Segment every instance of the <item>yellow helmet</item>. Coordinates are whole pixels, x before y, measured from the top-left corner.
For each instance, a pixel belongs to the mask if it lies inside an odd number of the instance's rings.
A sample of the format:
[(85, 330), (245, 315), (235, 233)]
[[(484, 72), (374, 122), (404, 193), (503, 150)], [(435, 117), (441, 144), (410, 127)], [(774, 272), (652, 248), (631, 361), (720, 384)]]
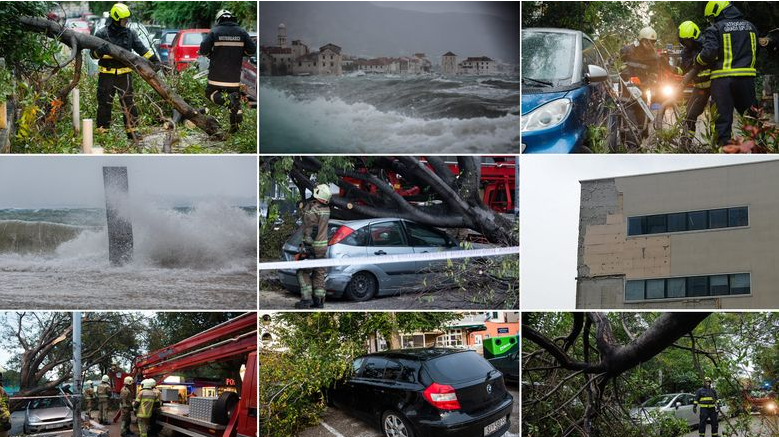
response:
[(128, 18), (132, 15), (128, 6), (122, 3), (117, 3), (113, 5), (110, 11), (110, 17), (115, 21), (119, 21), (122, 19)]
[(681, 39), (690, 39), (688, 38), (697, 39), (700, 34), (700, 30), (698, 26), (694, 22), (690, 21), (686, 21), (681, 23), (678, 29), (678, 37)]
[(723, 10), (730, 6), (730, 1), (721, 0), (719, 1), (708, 1), (705, 7), (704, 14), (706, 18), (714, 17), (718, 17)]

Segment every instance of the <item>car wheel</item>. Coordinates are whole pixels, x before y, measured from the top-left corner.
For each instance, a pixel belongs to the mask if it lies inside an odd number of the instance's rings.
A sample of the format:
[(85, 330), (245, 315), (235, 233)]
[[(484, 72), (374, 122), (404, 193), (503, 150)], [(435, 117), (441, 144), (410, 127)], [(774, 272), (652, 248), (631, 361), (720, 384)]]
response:
[(360, 302), (372, 299), (376, 293), (378, 287), (376, 279), (371, 273), (365, 272), (359, 272), (354, 274), (347, 285), (345, 292), (346, 296), (351, 300)]
[(386, 437), (414, 437), (414, 433), (408, 421), (401, 415), (393, 411), (388, 411), (383, 414), (382, 419), (382, 430), (385, 436)]

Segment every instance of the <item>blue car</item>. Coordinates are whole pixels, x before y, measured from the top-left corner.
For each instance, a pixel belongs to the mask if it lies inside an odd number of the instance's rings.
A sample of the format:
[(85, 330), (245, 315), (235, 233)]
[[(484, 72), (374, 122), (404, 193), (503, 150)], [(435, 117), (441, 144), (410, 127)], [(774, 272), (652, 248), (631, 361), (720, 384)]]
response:
[(522, 29), (522, 54), (521, 145), (523, 153), (578, 153), (591, 151), (586, 146), (588, 126), (605, 124), (608, 117), (608, 75), (603, 59), (592, 40), (580, 31), (549, 28)]

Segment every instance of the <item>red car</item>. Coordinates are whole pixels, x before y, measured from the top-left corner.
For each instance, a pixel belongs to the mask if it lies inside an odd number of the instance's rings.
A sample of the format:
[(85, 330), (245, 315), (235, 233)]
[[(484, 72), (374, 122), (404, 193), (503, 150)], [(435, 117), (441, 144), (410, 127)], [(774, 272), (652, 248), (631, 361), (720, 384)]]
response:
[(204, 38), (210, 31), (210, 29), (186, 29), (178, 32), (171, 45), (168, 57), (168, 64), (178, 72), (186, 68), (189, 64), (198, 60), (198, 53), (201, 43)]
[(772, 391), (767, 389), (759, 388), (757, 389), (747, 389), (742, 392), (744, 398), (746, 402), (746, 406), (749, 411), (754, 411), (769, 415), (773, 415), (777, 414), (777, 405), (776, 394)]

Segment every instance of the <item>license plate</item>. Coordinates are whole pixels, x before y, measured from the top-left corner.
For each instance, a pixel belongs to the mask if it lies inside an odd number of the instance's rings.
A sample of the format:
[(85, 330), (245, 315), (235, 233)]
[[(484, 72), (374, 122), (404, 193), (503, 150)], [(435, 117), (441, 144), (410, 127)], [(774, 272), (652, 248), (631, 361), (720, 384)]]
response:
[(487, 436), (492, 434), (497, 431), (506, 424), (506, 417), (501, 417), (501, 418), (494, 422), (484, 427), (484, 436)]

